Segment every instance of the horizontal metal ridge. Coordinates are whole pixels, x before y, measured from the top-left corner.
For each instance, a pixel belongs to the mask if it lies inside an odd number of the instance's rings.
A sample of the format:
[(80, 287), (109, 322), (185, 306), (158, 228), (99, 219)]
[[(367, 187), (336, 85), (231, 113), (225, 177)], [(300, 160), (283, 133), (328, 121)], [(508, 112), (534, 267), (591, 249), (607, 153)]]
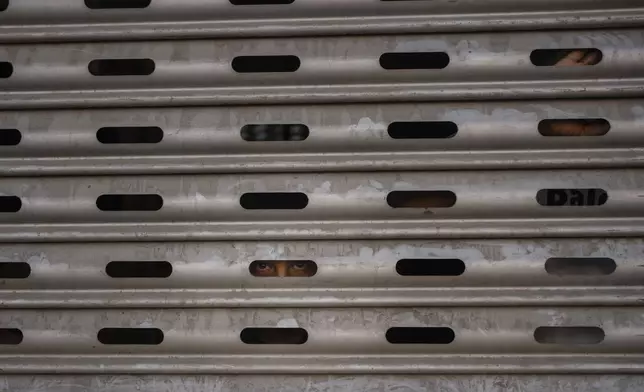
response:
[[(639, 308), (457, 308), (292, 309), (110, 310), (4, 310), (0, 312), (4, 327), (22, 333), (18, 344), (5, 344), (0, 359), (0, 368), (5, 373), (280, 373), (410, 373), (451, 373), (640, 373), (644, 368), (641, 337), (643, 326)], [(415, 328), (413, 341), (401, 345), (390, 331), (397, 328)], [(256, 336), (261, 345), (248, 341), (247, 328), (262, 328), (270, 333)], [(133, 331), (139, 335), (126, 343), (120, 339)], [(277, 335), (291, 343), (269, 344)], [(155, 341), (138, 342), (151, 332)], [(293, 341), (305, 330), (305, 339)]]
[[(594, 306), (641, 305), (644, 300), (641, 255), (644, 250), (644, 241), (640, 239), (550, 239), (544, 240), (399, 241), (263, 242), (58, 244), (5, 245), (0, 250), (0, 262), (3, 268), (0, 304), (5, 307), (55, 308), (64, 307), (194, 307), (213, 306), (236, 307), (296, 307), (446, 306), (579, 305)], [(273, 276), (254, 276), (253, 261), (295, 263), (304, 259), (315, 264), (311, 277), (291, 273), (282, 278)], [(8, 279), (8, 269), (12, 266), (24, 272)], [(121, 271), (115, 276), (109, 266), (119, 262)]]
[(139, 1), (140, 9), (134, 3), (122, 9), (95, 9), (106, 1), (96, 1), (92, 10), (83, 1), (67, 0), (22, 0), (9, 2), (8, 7), (0, 12), (0, 42), (51, 41), (81, 41), (184, 38), (315, 35), (405, 33), (539, 29), (641, 26), (644, 19), (644, 9), (636, 1), (616, 0), (609, 3), (593, 0), (561, 0), (555, 4), (545, 0), (522, 1), (518, 3), (506, 0), (490, 0), (471, 2), (431, 1), (381, 1), (353, 0), (349, 3), (341, 2), (329, 6), (328, 1), (313, 0), (279, 1), (275, 4), (249, 5), (234, 5), (230, 1), (185, 0), (180, 3), (165, 1)]
[(0, 290), (0, 302), (4, 308), (90, 308), (116, 307), (129, 308), (154, 307), (177, 308), (212, 307), (284, 307), (307, 306), (312, 308), (330, 306), (359, 307), (384, 306), (590, 306), (641, 306), (644, 301), (642, 294), (644, 285), (635, 285), (630, 287), (618, 286), (594, 287), (590, 286), (568, 287), (512, 287), (490, 288), (479, 287), (447, 288), (357, 288), (353, 289), (333, 288), (307, 289), (302, 288), (266, 289), (201, 289), (190, 288), (156, 289), (32, 289)]
[(312, 354), (294, 355), (282, 354), (273, 356), (264, 354), (260, 356), (236, 355), (134, 355), (87, 356), (71, 355), (26, 355), (14, 356), (0, 355), (0, 367), (4, 374), (183, 374), (370, 374), (600, 374), (630, 374), (641, 375), (644, 370), (644, 355), (638, 354), (629, 355), (619, 354), (570, 355), (566, 354), (550, 355), (503, 355), (493, 354), (473, 355), (371, 355), (363, 356), (345, 355), (341, 356)]
[(509, 387), (532, 392), (551, 392), (563, 389), (567, 391), (584, 392), (640, 392), (644, 387), (644, 376), (631, 374), (595, 374), (573, 375), (560, 374), (554, 375), (541, 374), (537, 375), (427, 375), (415, 374), (393, 375), (277, 375), (273, 374), (257, 375), (246, 374), (240, 375), (126, 375), (58, 375), (12, 375), (0, 377), (0, 385), (7, 390), (18, 392), (39, 392), (46, 388), (47, 392), (77, 392), (100, 391), (125, 392), (129, 390), (135, 390), (139, 392), (199, 392), (203, 391), (234, 392), (245, 391), (266, 392), (282, 390), (328, 392), (385, 391), (438, 391), (443, 390), (465, 392), (506, 392)]
[(639, 236), (644, 228), (643, 170), (420, 172), (291, 174), (96, 177), (0, 178), (0, 241), (146, 240), (224, 240), (359, 238), (408, 238), (470, 236), (491, 237), (542, 236)]
[[(644, 118), (644, 100), (610, 100), (450, 103), (297, 106), (117, 109), (0, 112), (0, 149), (0, 174), (13, 176), (26, 175), (168, 174), (177, 173), (386, 170), (436, 170), (481, 169), (639, 167), (644, 166), (644, 135), (640, 131)], [(587, 121), (593, 121), (599, 134), (588, 136), (548, 137), (541, 134), (547, 121), (574, 121), (582, 128)]]
[[(643, 30), (608, 30), (474, 34), (420, 35), (304, 38), (135, 42), (41, 45), (0, 45), (0, 62), (4, 62), (0, 80), (0, 109), (136, 106), (170, 106), (226, 104), (264, 104), (375, 101), (472, 100), (626, 97), (641, 97), (644, 90), (643, 53), (637, 49), (644, 45)], [(535, 66), (531, 56), (535, 50), (594, 49), (603, 53), (596, 55), (597, 64), (584, 66)]]
[(136, 241), (172, 241), (291, 240), (381, 239), (466, 238), (535, 238), (568, 237), (644, 237), (644, 218), (582, 218), (554, 219), (542, 218), (537, 219), (495, 219), (457, 220), (453, 219), (404, 221), (398, 220), (372, 220), (340, 222), (309, 221), (305, 222), (298, 221), (238, 222), (183, 222), (127, 223), (25, 224), (0, 225), (0, 242), (13, 242)]

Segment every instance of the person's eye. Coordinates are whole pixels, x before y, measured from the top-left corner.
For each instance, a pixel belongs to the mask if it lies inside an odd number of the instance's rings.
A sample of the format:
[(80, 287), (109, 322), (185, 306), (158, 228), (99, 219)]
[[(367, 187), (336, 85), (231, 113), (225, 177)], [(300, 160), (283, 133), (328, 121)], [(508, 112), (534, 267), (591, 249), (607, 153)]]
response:
[(292, 266), (292, 268), (300, 270), (306, 268), (306, 264), (304, 263), (294, 263), (290, 266)]
[(271, 269), (272, 267), (270, 264), (266, 263), (258, 263), (257, 265), (257, 269), (260, 271), (266, 271)]

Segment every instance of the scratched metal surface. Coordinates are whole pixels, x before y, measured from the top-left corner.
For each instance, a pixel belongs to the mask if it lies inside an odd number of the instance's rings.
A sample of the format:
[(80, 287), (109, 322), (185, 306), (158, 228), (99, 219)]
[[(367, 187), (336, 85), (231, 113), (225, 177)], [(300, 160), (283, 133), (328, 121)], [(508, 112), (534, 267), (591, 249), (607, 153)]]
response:
[[(0, 250), (0, 263), (28, 263), (31, 272), (23, 279), (4, 279), (0, 291), (0, 302), (4, 307), (23, 308), (182, 307), (296, 307), (452, 306), (578, 305), (597, 306), (639, 305), (644, 299), (644, 270), (641, 259), (644, 249), (644, 240), (632, 239), (485, 240), (417, 241), (250, 242), (124, 243), (119, 244), (81, 243), (4, 245)], [(317, 265), (317, 272), (312, 277), (266, 278), (252, 276), (248, 266), (255, 260), (313, 260)], [(116, 278), (107, 274), (107, 264), (113, 261), (166, 261), (172, 266), (168, 277)], [(456, 275), (441, 274), (434, 276), (401, 276), (395, 267), (400, 259), (418, 259), (417, 263), (430, 263), (438, 267), (455, 259), (461, 260), (465, 271)], [(565, 258), (578, 267), (565, 270), (546, 270), (546, 262), (552, 258)], [(615, 266), (602, 269), (597, 263), (598, 258), (608, 258)]]
[(598, 0), (561, 0), (555, 3), (545, 0), (524, 0), (519, 3), (507, 0), (374, 1), (366, 0), (339, 1), (317, 0), (284, 1), (285, 4), (240, 5), (236, 6), (227, 0), (185, 0), (180, 3), (169, 0), (154, 0), (140, 8), (89, 9), (82, 1), (68, 0), (49, 1), (45, 0), (12, 0), (4, 10), (0, 7), (0, 42), (153, 39), (225, 36), (231, 37), (320, 35), (355, 34), (412, 33), (439, 31), (470, 31), (580, 28), (640, 26), (644, 20), (644, 9), (638, 2), (627, 0), (616, 0), (609, 2)]
[[(98, 43), (0, 45), (0, 61), (10, 62), (13, 70), (9, 76), (0, 78), (0, 109), (92, 107), (206, 105), (213, 104), (261, 104), (447, 100), (482, 100), (558, 98), (642, 97), (644, 52), (638, 49), (644, 45), (644, 31), (640, 29), (561, 31), (470, 34), (295, 38)], [(595, 48), (603, 52), (603, 59), (596, 65), (579, 67), (533, 66), (529, 56), (535, 49)], [(379, 64), (380, 56), (389, 52), (444, 52), (451, 58), (444, 69), (420, 69), (386, 70)], [(91, 61), (105, 59), (149, 59), (156, 63), (152, 73), (138, 76), (94, 76), (87, 69)], [(237, 56), (276, 56), (298, 56), (300, 65), (288, 72), (236, 72), (231, 65)], [(253, 65), (263, 67), (264, 61), (256, 61)]]
[[(152, 0), (148, 7), (103, 9), (91, 11), (82, 0), (0, 0), (0, 293), (0, 391), (39, 392), (355, 391), (632, 392), (644, 390), (643, 241), (644, 229), (643, 106), (644, 78), (644, 6), (632, 0), (528, 0), (384, 1), (296, 0), (290, 4), (236, 5), (226, 0)], [(603, 58), (597, 65), (578, 67), (536, 67), (530, 58), (534, 49), (600, 49)], [(610, 132), (598, 137), (544, 137), (538, 122), (551, 119), (600, 119), (608, 121)], [(451, 121), (458, 131), (450, 137), (431, 139), (393, 139), (388, 125), (402, 121)], [(285, 124), (305, 125), (311, 131), (302, 141), (250, 142), (243, 136), (245, 124)], [(379, 58), (390, 52), (444, 52), (450, 63), (426, 69), (387, 70)], [(454, 206), (392, 208), (390, 191), (453, 191)], [(251, 262), (309, 260), (317, 266), (311, 277), (253, 277)], [(241, 199), (251, 192), (301, 192), (307, 199), (300, 209), (250, 209)], [(163, 132), (159, 142), (103, 144), (97, 132), (103, 127), (153, 127)], [(107, 269), (112, 261), (163, 261), (165, 277), (117, 277)], [(235, 64), (239, 56), (296, 56), (299, 65), (288, 72), (267, 72), (265, 58), (248, 63), (259, 68), (243, 73)], [(159, 196), (163, 204), (148, 211), (129, 211), (132, 200), (101, 207), (100, 196), (117, 194)], [(120, 70), (89, 66), (93, 60), (149, 59), (155, 66), (126, 71), (142, 75), (95, 76)], [(441, 266), (462, 264), (462, 268), (429, 276), (405, 276), (398, 267), (409, 259)], [(536, 194), (546, 189), (568, 189), (570, 205), (544, 206)], [(252, 328), (267, 329), (253, 339)]]
[[(18, 344), (5, 345), (0, 356), (0, 367), (7, 373), (211, 373), (349, 374), (362, 373), (598, 373), (628, 373), (641, 374), (644, 369), (644, 317), (639, 309), (631, 307), (490, 308), (329, 308), (249, 309), (41, 310), (1, 310), (0, 316), (6, 328), (20, 329), (23, 340)], [(300, 344), (249, 344), (243, 341), (242, 330), (249, 327), (305, 329), (308, 338)], [(420, 344), (395, 344), (386, 334), (391, 327), (448, 328), (453, 332), (452, 340)], [(105, 343), (98, 332), (104, 328), (139, 328), (156, 329), (162, 338), (155, 343)], [(560, 331), (572, 328), (576, 335), (540, 340), (538, 329), (543, 327)]]
[[(1, 129), (17, 129), (22, 134), (18, 144), (0, 146), (0, 174), (13, 176), (34, 175), (69, 175), (275, 172), (279, 171), (430, 170), (536, 168), (543, 169), (621, 167), (641, 167), (644, 162), (644, 101), (630, 100), (499, 102), (347, 105), (337, 106), (239, 106), (235, 107), (110, 109), (75, 111), (65, 110), (0, 112)], [(550, 119), (585, 119), (605, 119), (611, 128), (606, 135), (595, 137), (546, 137), (537, 132), (540, 121)], [(308, 138), (295, 141), (247, 141), (242, 138), (243, 127), (250, 124), (300, 124), (309, 128)], [(159, 127), (163, 135), (155, 142), (107, 144), (99, 142), (98, 133), (103, 127)], [(390, 124), (401, 121), (428, 121), (425, 137), (440, 136), (441, 127), (430, 122), (452, 122), (456, 128), (455, 134), (447, 138), (429, 138), (393, 139), (388, 132)]]
[[(421, 172), (380, 172), (376, 173), (272, 174), (123, 177), (78, 177), (0, 178), (0, 194), (20, 198), (19, 210), (6, 210), (0, 216), (0, 241), (23, 241), (196, 240), (321, 239), (372, 238), (482, 237), (607, 236), (637, 236), (643, 234), (644, 206), (644, 171), (632, 170)], [(603, 204), (595, 200), (581, 200), (595, 205), (544, 206), (537, 201), (537, 193), (543, 189), (601, 189), (608, 195)], [(392, 191), (445, 191), (454, 195), (452, 207), (393, 208), (387, 198)], [(159, 200), (158, 210), (127, 210), (123, 205), (116, 205), (117, 210), (102, 210), (98, 208), (99, 198), (113, 195), (148, 195)], [(294, 195), (306, 203), (295, 208), (271, 207), (269, 202), (256, 209), (242, 207), (242, 197), (251, 193), (281, 193)], [(13, 207), (6, 200), (2, 200), (2, 209)]]
[(134, 390), (138, 392), (232, 392), (244, 391), (265, 392), (353, 392), (357, 391), (374, 392), (554, 392), (582, 391), (587, 392), (640, 392), (644, 387), (644, 377), (635, 375), (470, 375), (444, 375), (440, 376), (426, 375), (294, 375), (290, 376), (272, 375), (221, 375), (217, 376), (167, 375), (142, 376), (134, 375), (73, 376), (65, 375), (36, 375), (32, 376), (0, 376), (0, 389), (18, 392), (130, 392)]

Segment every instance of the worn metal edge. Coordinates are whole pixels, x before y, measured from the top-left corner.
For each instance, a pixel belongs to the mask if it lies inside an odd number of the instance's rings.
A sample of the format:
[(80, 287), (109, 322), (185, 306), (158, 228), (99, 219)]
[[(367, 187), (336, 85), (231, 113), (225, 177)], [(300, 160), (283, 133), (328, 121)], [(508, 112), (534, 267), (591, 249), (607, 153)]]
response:
[(496, 170), (520, 169), (601, 168), (635, 168), (644, 167), (644, 148), (586, 149), (563, 150), (459, 151), (443, 152), (439, 151), (384, 153), (329, 153), (206, 155), (111, 156), (93, 157), (86, 156), (72, 157), (30, 157), (0, 158), (0, 176), (25, 176), (86, 175), (129, 174), (246, 173), (259, 172), (358, 171), (417, 170)]
[(405, 102), (430, 100), (446, 101), (521, 99), (604, 98), (641, 98), (644, 94), (644, 78), (628, 78), (624, 79), (581, 79), (553, 81), (530, 81), (459, 83), (405, 83), (337, 85), (310, 85), (249, 87), (161, 88), (155, 89), (145, 88), (128, 90), (120, 89), (104, 89), (61, 91), (0, 91), (0, 110), (58, 108), (171, 106), (261, 104), (294, 104), (368, 102)]
[(465, 219), (409, 220), (335, 221), (269, 221), (247, 222), (162, 222), (140, 223), (82, 223), (56, 224), (46, 223), (24, 224), (0, 224), (0, 242), (67, 242), (90, 241), (135, 241), (246, 240), (255, 241), (259, 240), (356, 239), (394, 239), (465, 238), (534, 238), (557, 237), (635, 237), (644, 236), (644, 218), (584, 218), (534, 219)]
[(548, 354), (530, 355), (465, 354), (441, 355), (263, 355), (88, 355), (81, 354), (65, 355), (0, 355), (0, 371), (4, 374), (61, 374), (65, 373), (84, 374), (112, 374), (116, 373), (139, 374), (348, 374), (486, 374), (498, 373), (513, 374), (519, 373), (542, 374), (642, 374), (644, 370), (644, 354), (600, 354), (594, 353), (590, 355)]
[(605, 287), (581, 286), (577, 287), (504, 287), (498, 288), (480, 287), (392, 288), (369, 289), (365, 288), (274, 289), (192, 289), (188, 288), (160, 289), (42, 290), (19, 289), (15, 290), (0, 290), (0, 308), (145, 308), (154, 307), (173, 308), (222, 307), (233, 308), (266, 307), (272, 308), (283, 307), (393, 307), (454, 306), (462, 307), (487, 306), (644, 306), (644, 286), (611, 286)]
[(606, 28), (639, 27), (644, 23), (644, 8), (608, 10), (581, 10), (550, 12), (519, 12), (500, 14), (456, 14), (440, 15), (432, 14), (388, 16), (384, 17), (374, 16), (277, 19), (255, 19), (207, 21), (174, 21), (119, 23), (5, 25), (0, 27), (0, 43), (12, 43), (115, 40), (178, 39), (223, 37), (317, 36), (325, 35), (453, 32), (533, 30), (557, 29)]

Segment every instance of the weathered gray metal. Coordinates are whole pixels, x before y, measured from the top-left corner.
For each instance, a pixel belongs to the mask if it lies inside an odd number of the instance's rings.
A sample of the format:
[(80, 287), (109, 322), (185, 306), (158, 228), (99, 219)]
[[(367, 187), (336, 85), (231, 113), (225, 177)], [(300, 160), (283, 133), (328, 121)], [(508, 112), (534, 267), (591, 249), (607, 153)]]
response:
[(632, 0), (543, 0), (383, 1), (275, 0), (258, 4), (252, 0), (0, 0), (0, 275), (0, 391), (41, 392), (425, 391), (638, 392), (644, 389), (643, 242), (644, 229), (644, 66), (644, 6)]
[(426, 1), (381, 1), (359, 0), (344, 1), (314, 0), (233, 1), (223, 0), (184, 0), (179, 3), (171, 0), (130, 0), (118, 2), (106, 0), (55, 0), (3, 0), (0, 4), (0, 42), (129, 40), (134, 39), (165, 39), (220, 36), (235, 37), (407, 33), (469, 31), (554, 29), (641, 26), (644, 19), (644, 7), (636, 1), (626, 0), (561, 0), (556, 3), (545, 0), (525, 0), (518, 2), (508, 0)]
[[(644, 121), (644, 101), (635, 99), (583, 101), (556, 100), (521, 102), (440, 103), (306, 106), (252, 106), (189, 108), (154, 108), (90, 110), (8, 111), (0, 112), (1, 142), (0, 173), (4, 175), (69, 175), (275, 172), (280, 171), (430, 170), (536, 168), (543, 169), (621, 167), (641, 167), (644, 163), (644, 134), (640, 131)], [(545, 121), (555, 119), (607, 121), (607, 134), (595, 136), (547, 137), (539, 132)], [(255, 124), (265, 140), (248, 141), (247, 129)], [(286, 133), (300, 131), (304, 126), (308, 132), (305, 136)], [(273, 141), (268, 126), (275, 126)], [(19, 132), (12, 140), (10, 132)]]
[[(0, 61), (7, 62), (0, 83), (0, 109), (96, 107), (175, 106), (182, 105), (383, 102), (442, 100), (448, 101), (555, 98), (642, 97), (642, 86), (644, 53), (638, 49), (644, 45), (644, 30), (638, 29), (607, 30), (378, 36), (175, 41), (10, 45), (0, 46)], [(584, 66), (535, 66), (530, 58), (535, 50), (593, 48), (602, 52), (600, 63)], [(422, 58), (382, 61), (381, 56), (390, 53), (431, 53)]]
[[(640, 267), (644, 244), (641, 239), (559, 239), (555, 240), (346, 241), (288, 242), (225, 242), (213, 243), (193, 242), (125, 243), (115, 244), (81, 243), (4, 245), (0, 250), (0, 263), (28, 263), (28, 269), (5, 280), (0, 291), (0, 302), (6, 307), (21, 308), (186, 307), (218, 306), (227, 307), (290, 307), (459, 306), (598, 306), (640, 305), (643, 296), (644, 269)], [(257, 260), (312, 260), (318, 267), (311, 277), (254, 277), (249, 269), (252, 262)], [(114, 276), (107, 265), (121, 262), (122, 272)], [(142, 272), (138, 266), (142, 262), (146, 263)]]

